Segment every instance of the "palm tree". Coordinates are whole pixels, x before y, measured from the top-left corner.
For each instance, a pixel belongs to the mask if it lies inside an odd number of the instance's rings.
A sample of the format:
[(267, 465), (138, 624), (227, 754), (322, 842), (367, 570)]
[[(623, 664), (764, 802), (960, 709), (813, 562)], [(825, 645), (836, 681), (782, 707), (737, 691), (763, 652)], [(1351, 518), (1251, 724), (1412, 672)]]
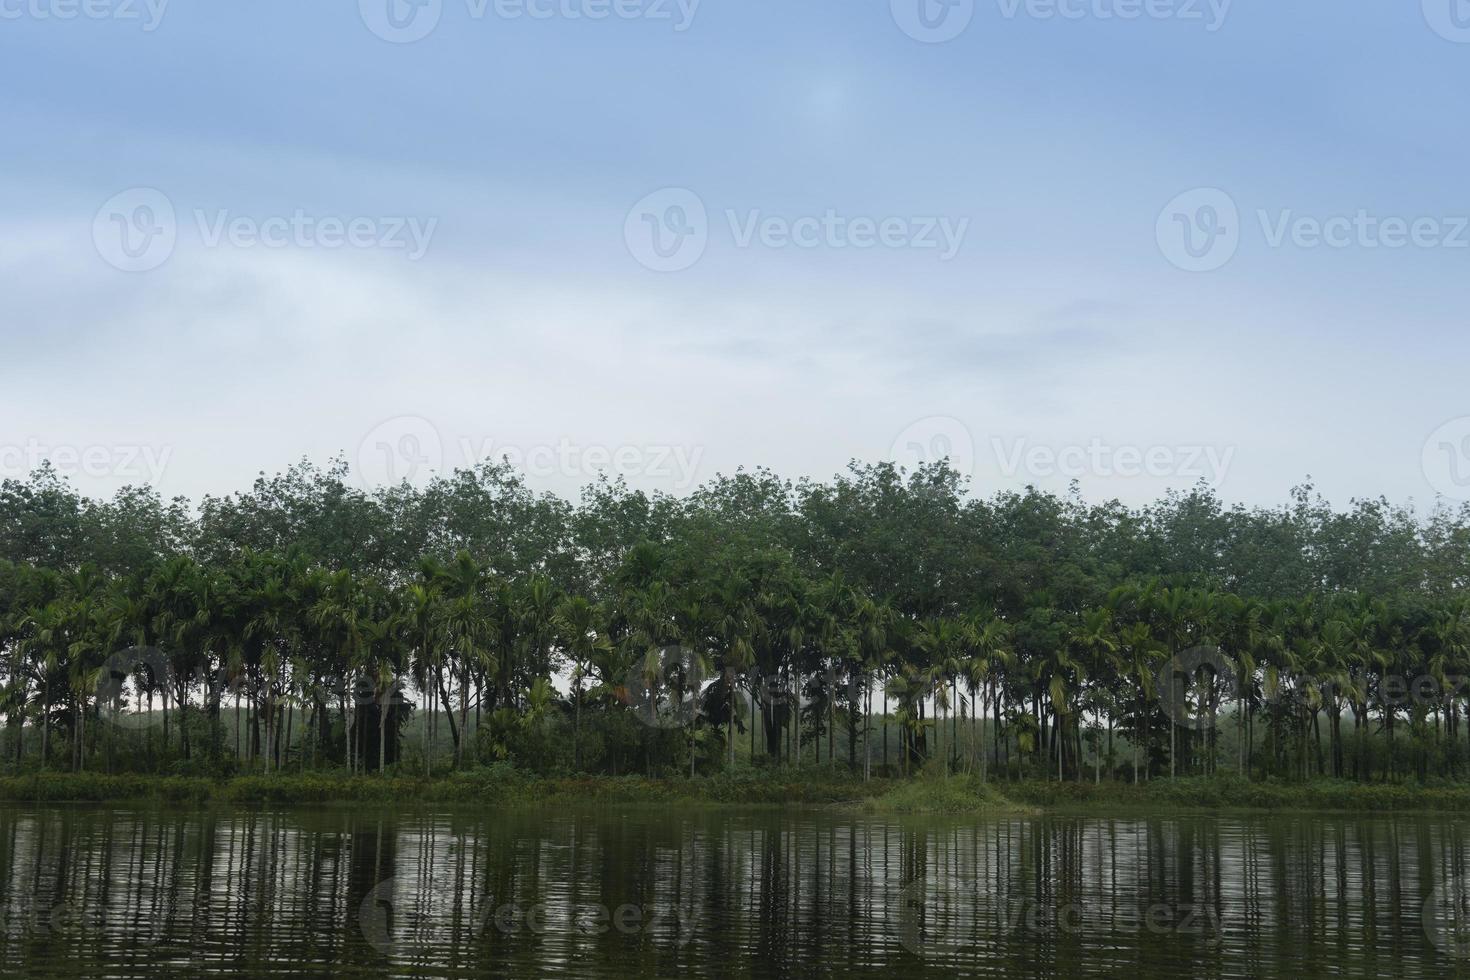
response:
[(492, 616), (486, 594), (494, 585), (486, 569), (466, 552), (460, 552), (453, 561), (439, 572), (446, 600), (441, 622), (444, 640), (451, 654), (458, 656), (460, 672), (459, 684), (460, 716), (454, 766), (462, 768), (468, 733), (469, 690), (474, 675), (504, 677), (503, 671), (508, 670), (510, 651), (502, 648), (500, 657), (491, 649), (496, 619), (503, 623), (510, 617), (506, 597), (501, 596)]
[[(400, 684), (400, 655), (403, 648), (405, 619), (399, 612), (383, 604), (385, 597), (379, 597), (379, 607), (373, 617), (365, 623), (363, 629), (364, 671), (371, 681), (378, 734), (378, 769), (380, 774), (385, 773), (388, 758), (387, 735), (389, 728), (394, 724), (393, 709), (402, 703)], [(354, 708), (354, 712), (367, 706), (361, 705)]]
[(356, 671), (360, 668), (368, 621), (356, 584), (349, 572), (341, 571), (328, 576), (323, 584), (322, 594), (311, 608), (309, 617), (317, 632), (317, 643), (336, 654), (337, 663), (345, 669), (337, 688), (344, 728), (344, 750), (349, 773), (357, 771), (354, 737), (357, 713), (355, 703), (349, 708), (349, 702), (356, 701)]
[(695, 754), (701, 689), (712, 668), (709, 651), (714, 631), (710, 610), (696, 599), (688, 598), (675, 609), (676, 629), (680, 638), (676, 663), (665, 665), (666, 679), (670, 685), (673, 698), (679, 712), (687, 715), (690, 779), (695, 775)]
[[(949, 761), (942, 737), (946, 718), (941, 715), (949, 711), (954, 687), (963, 668), (962, 664), (963, 652), (970, 644), (965, 621), (940, 617), (923, 623), (916, 635), (916, 645), (926, 653), (928, 661), (921, 675), (926, 685), (932, 690), (936, 706), (937, 740), (936, 748), (942, 763), (942, 773), (948, 777)], [(953, 753), (955, 746), (951, 745), (948, 750)]]
[[(1116, 658), (1118, 643), (1111, 611), (1105, 606), (1085, 611), (1073, 632), (1072, 641), (1080, 650), (1080, 662), (1083, 666), (1082, 673), (1093, 682), (1086, 687), (1085, 701), (1077, 717), (1080, 726), (1088, 703), (1094, 710), (1094, 717), (1099, 716), (1106, 700), (1103, 694), (1104, 687), (1118, 673), (1120, 665)], [(1099, 737), (1095, 753), (1095, 783), (1100, 783), (1102, 750)], [(1079, 773), (1082, 762), (1079, 749)]]
[(292, 592), (278, 569), (271, 569), (252, 595), (253, 602), (247, 616), (244, 634), (258, 652), (262, 683), (259, 695), (258, 716), (264, 721), (264, 770), (269, 774), (276, 759), (274, 748), (277, 729), (278, 701), (285, 689), (284, 667), (289, 660), (296, 645), (294, 635), (297, 624), (297, 611)]
[[(872, 704), (872, 683), (875, 678), (881, 680), (881, 673), (889, 656), (890, 635), (893, 631), (894, 616), (891, 607), (886, 603), (876, 601), (860, 595), (855, 608), (858, 654), (862, 665), (860, 685), (865, 697), (864, 722), (864, 781), (871, 779), (872, 752), (870, 744)], [(886, 707), (883, 728), (884, 749), (886, 757)]]
[[(835, 763), (835, 710), (841, 676), (850, 663), (852, 638), (846, 622), (851, 613), (852, 592), (839, 572), (820, 580), (808, 593), (808, 600), (803, 607), (808, 635), (813, 637), (817, 683), (814, 710), (819, 718), (825, 714), (829, 766)], [(820, 737), (815, 750), (820, 763)], [(820, 736), (820, 721), (813, 724)]]
[(908, 776), (913, 764), (919, 761), (920, 751), (920, 741), (925, 725), (921, 710), (922, 699), (932, 691), (932, 686), (921, 670), (912, 664), (905, 664), (886, 682), (885, 691), (896, 701), (895, 720), (899, 727), (901, 739), (901, 751), (900, 760), (903, 773)]
[(1012, 661), (1009, 649), (1009, 626), (991, 609), (983, 609), (971, 615), (965, 632), (971, 655), (963, 665), (972, 704), (976, 703), (977, 691), (979, 698), (979, 710), (974, 712), (978, 730), (978, 752), (981, 781), (986, 781), (987, 771), (985, 736), (985, 722), (987, 710), (995, 707), (996, 690), (1000, 679), (1000, 671)]
[[(1150, 625), (1143, 621), (1133, 621), (1118, 633), (1119, 665), (1119, 680), (1131, 683), (1135, 694), (1131, 708), (1135, 724), (1130, 740), (1132, 744), (1133, 781), (1136, 785), (1140, 780), (1139, 751), (1147, 747), (1147, 730), (1148, 720), (1156, 698), (1155, 680), (1164, 646), (1154, 638)], [(1147, 777), (1147, 766), (1143, 773)]]
[(421, 580), (408, 584), (406, 591), (405, 629), (414, 639), (415, 658), (412, 664), (416, 686), (423, 696), (428, 713), (423, 723), (425, 736), (424, 769), (426, 776), (432, 775), (433, 761), (436, 755), (437, 713), (434, 708), (436, 689), (442, 685), (442, 650), (439, 644), (442, 615), (442, 595), (438, 586), (435, 566), (431, 563), (420, 567)]
[[(1449, 717), (1446, 726), (1446, 752), (1451, 773), (1459, 774), (1459, 755), (1454, 736), (1458, 723), (1458, 706), (1455, 700), (1456, 678), (1463, 678), (1470, 656), (1470, 603), (1463, 599), (1453, 599), (1438, 606), (1431, 612), (1431, 621), (1423, 631), (1428, 645), (1433, 651), (1428, 665), (1430, 675), (1437, 680), (1445, 701)], [(1364, 613), (1363, 620), (1355, 622), (1355, 649), (1359, 657), (1366, 657), (1364, 638), (1377, 632), (1371, 613)]]
[(612, 646), (607, 634), (603, 608), (582, 596), (564, 598), (557, 607), (554, 622), (561, 646), (572, 662), (571, 684), (574, 712), (574, 736), (573, 740), (574, 768), (580, 772), (582, 766), (580, 743), (583, 680), (599, 653), (610, 651)]
[[(1171, 665), (1185, 649), (1192, 645), (1198, 634), (1200, 618), (1197, 594), (1184, 589), (1166, 588), (1149, 595), (1148, 610), (1154, 634), (1163, 643)], [(1170, 779), (1175, 778), (1177, 771), (1177, 741), (1179, 724), (1170, 724)], [(1170, 678), (1170, 696), (1176, 692), (1175, 681)]]
[(60, 666), (67, 662), (71, 642), (69, 631), (74, 624), (66, 600), (56, 599), (25, 616), (24, 626), (28, 628), (28, 634), (21, 642), (22, 648), (36, 656), (42, 693), (41, 714), (42, 721), (41, 744), (41, 766), (44, 770), (50, 761), (49, 741), (51, 725), (53, 678)]

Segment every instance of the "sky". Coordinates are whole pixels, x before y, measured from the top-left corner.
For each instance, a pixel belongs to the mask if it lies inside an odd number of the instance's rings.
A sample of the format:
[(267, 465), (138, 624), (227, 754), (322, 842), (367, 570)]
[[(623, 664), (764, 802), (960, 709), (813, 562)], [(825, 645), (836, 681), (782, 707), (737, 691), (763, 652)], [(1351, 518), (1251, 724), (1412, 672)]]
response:
[(1273, 506), (1308, 478), (1333, 501), (1380, 496), (1420, 506), (1470, 496), (1470, 212), (1464, 96), (1470, 77), (1470, 0), (1354, 4), (1311, 0), (255, 0), (0, 0), (0, 476), (20, 476), (45, 457), (89, 494), (150, 482), (166, 495), (231, 492), (299, 460), (345, 456), (367, 487), (505, 455), (539, 488), (571, 495), (601, 471), (671, 494), (742, 466), (825, 479), (854, 459), (914, 464), (947, 455), (982, 494), (1031, 485), (1138, 505), (1203, 479), (1228, 501)]

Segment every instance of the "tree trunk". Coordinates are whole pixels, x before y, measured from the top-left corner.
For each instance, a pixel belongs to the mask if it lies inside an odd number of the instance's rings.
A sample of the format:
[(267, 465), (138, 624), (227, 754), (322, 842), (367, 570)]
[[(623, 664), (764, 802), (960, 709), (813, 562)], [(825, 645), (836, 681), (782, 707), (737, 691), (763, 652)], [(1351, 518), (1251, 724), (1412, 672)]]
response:
[(461, 675), (460, 698), (460, 730), (464, 735), (457, 745), (456, 768), (462, 768), (465, 752), (467, 738), (469, 670), (467, 666)]
[(187, 688), (187, 677), (181, 674), (178, 680), (178, 696), (179, 716), (178, 721), (183, 756), (186, 761), (191, 758), (191, 745), (187, 722), (188, 693)]
[(829, 767), (835, 763), (834, 735), (835, 715), (836, 681), (834, 676), (828, 688), (827, 694), (828, 720), (828, 759)]
[(386, 767), (386, 746), (389, 712), (390, 708), (388, 701), (394, 689), (394, 685), (389, 683), (380, 702), (379, 711), (379, 773), (384, 775)]
[(457, 762), (459, 756), (460, 732), (455, 720), (451, 697), (444, 685), (442, 672), (438, 680), (438, 689), (446, 720), (450, 729), (453, 755)]
[(751, 702), (752, 706), (750, 724), (750, 762), (752, 766), (755, 764), (757, 748), (756, 744), (757, 714), (758, 703), (756, 683), (753, 678), (750, 685)]
[(1174, 780), (1176, 773), (1177, 728), (1177, 726), (1171, 717), (1170, 730), (1170, 779)]
[(979, 706), (979, 710), (975, 712), (976, 716), (978, 747), (979, 767), (982, 784), (987, 781), (987, 772), (985, 750), (985, 722), (988, 697), (985, 692), (986, 685), (982, 685)]
[(871, 776), (871, 717), (872, 695), (869, 679), (864, 678), (864, 712), (863, 737), (865, 757), (864, 762), (864, 782), (870, 781)]
[[(344, 728), (344, 750), (347, 764), (348, 774), (351, 775), (355, 773), (355, 763), (353, 731), (355, 724), (355, 706), (350, 709), (349, 702), (354, 699), (350, 690), (343, 693), (340, 703), (340, 710), (342, 715)], [(349, 690), (351, 685), (349, 680)]]
[(41, 765), (43, 771), (47, 768), (49, 744), (49, 717), (50, 713), (49, 678), (44, 686), (42, 718)]
[(792, 718), (794, 731), (795, 767), (800, 768), (802, 760), (801, 719), (800, 715), (801, 709), (801, 685), (799, 673), (793, 672), (792, 684), (793, 688), (793, 703)]

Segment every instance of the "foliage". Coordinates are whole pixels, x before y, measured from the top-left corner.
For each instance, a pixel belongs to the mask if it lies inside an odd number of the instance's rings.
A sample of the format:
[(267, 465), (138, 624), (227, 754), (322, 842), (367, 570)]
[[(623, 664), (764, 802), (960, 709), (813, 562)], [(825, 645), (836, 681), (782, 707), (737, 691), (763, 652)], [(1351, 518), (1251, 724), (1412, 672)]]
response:
[(867, 807), (874, 812), (903, 814), (926, 813), (948, 813), (1025, 812), (1027, 808), (1013, 802), (1000, 794), (992, 785), (982, 784), (977, 777), (944, 780), (928, 778), (899, 783), (888, 792), (869, 801)]
[[(1470, 603), (1470, 510), (1439, 507), (1424, 515), (1377, 499), (1335, 510), (1303, 486), (1280, 508), (1226, 507), (1203, 486), (1138, 509), (1028, 491), (979, 498), (942, 462), (908, 473), (888, 464), (857, 465), (827, 481), (787, 481), (763, 469), (719, 477), (680, 500), (600, 480), (575, 503), (531, 492), (507, 465), (490, 462), (412, 485), (362, 492), (337, 460), (258, 479), (249, 491), (188, 504), (133, 487), (104, 502), (80, 496), (49, 467), (0, 487), (0, 766), (10, 771), (175, 775), (422, 778), (432, 792), (476, 794), (471, 773), (502, 766), (548, 778), (582, 775), (708, 778), (714, 796), (808, 783), (811, 773), (886, 778), (928, 770), (941, 779), (1140, 783), (1233, 773), (1264, 784), (1327, 777), (1393, 785), (1461, 779), (1470, 769)], [(277, 791), (336, 798), (338, 786), (244, 782), (238, 792), (265, 799)]]

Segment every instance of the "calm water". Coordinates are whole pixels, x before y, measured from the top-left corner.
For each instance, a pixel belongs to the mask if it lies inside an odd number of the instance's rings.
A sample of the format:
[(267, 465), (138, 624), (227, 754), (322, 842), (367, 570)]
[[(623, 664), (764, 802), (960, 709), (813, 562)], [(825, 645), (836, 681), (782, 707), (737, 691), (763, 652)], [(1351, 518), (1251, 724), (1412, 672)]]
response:
[(728, 976), (1287, 977), (1470, 977), (1470, 918), (1456, 876), (1468, 873), (1466, 824), (1450, 818), (1225, 817), (972, 819), (878, 818), (836, 812), (716, 813), (659, 811), (395, 814), (363, 810), (217, 811), (0, 807), (0, 976), (131, 977), (237, 975), (680, 977)]

